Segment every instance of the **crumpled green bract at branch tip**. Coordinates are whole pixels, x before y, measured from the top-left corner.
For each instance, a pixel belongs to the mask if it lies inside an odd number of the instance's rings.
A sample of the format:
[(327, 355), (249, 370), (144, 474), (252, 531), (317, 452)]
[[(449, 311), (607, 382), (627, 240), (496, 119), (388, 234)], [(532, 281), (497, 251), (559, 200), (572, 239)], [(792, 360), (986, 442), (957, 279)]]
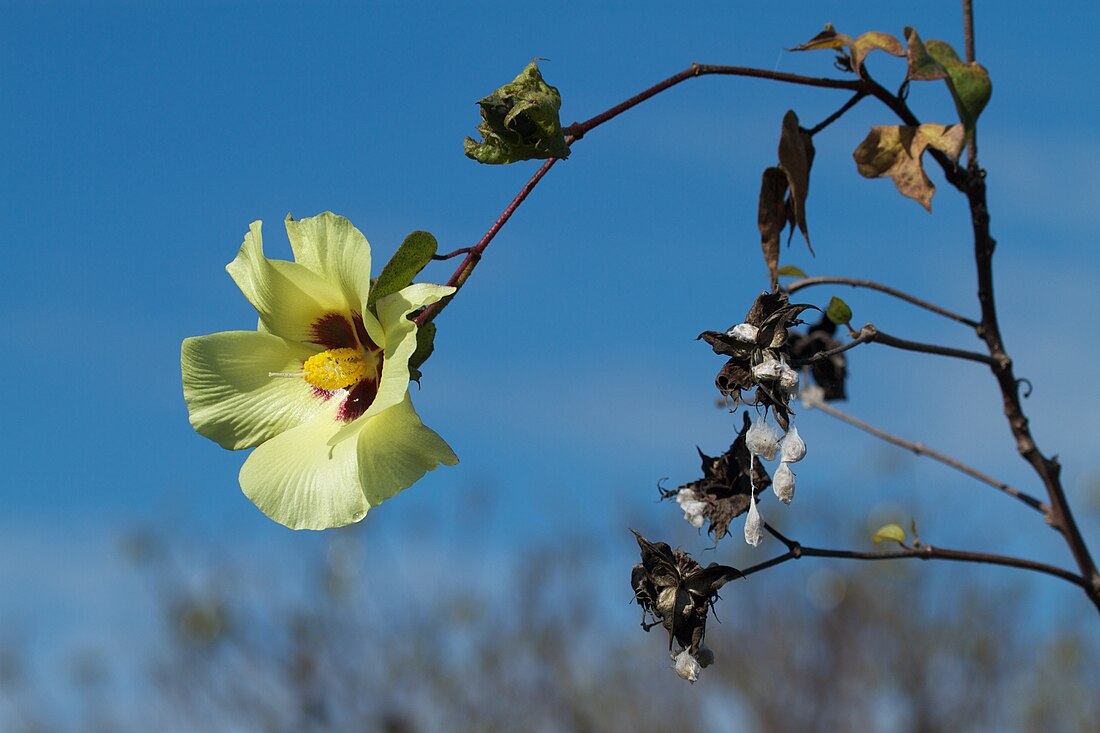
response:
[(477, 128), (484, 140), (480, 143), (467, 136), (464, 144), (465, 154), (478, 162), (488, 164), (504, 164), (533, 159), (567, 158), (570, 152), (559, 118), (561, 99), (558, 90), (544, 81), (536, 62), (532, 61), (514, 80), (480, 100), (482, 123)]
[(423, 232), (413, 232), (375, 284), (371, 280), (371, 249), (364, 235), (344, 218), (328, 213), (296, 221), (288, 216), (285, 223), (295, 261), (269, 260), (263, 253), (260, 221), (251, 225), (238, 254), (226, 269), (260, 316), (257, 331), (236, 330), (184, 339), (181, 355), (183, 391), (192, 427), (227, 450), (254, 449), (240, 470), (239, 481), (244, 494), (270, 518), (293, 529), (326, 529), (361, 521), (368, 510), (418, 481), (427, 472), (459, 460), (444, 440), (420, 421), (409, 396), (412, 357), (424, 348), (413, 313), (454, 293), (455, 287), (410, 282), (435, 249), (435, 239)]

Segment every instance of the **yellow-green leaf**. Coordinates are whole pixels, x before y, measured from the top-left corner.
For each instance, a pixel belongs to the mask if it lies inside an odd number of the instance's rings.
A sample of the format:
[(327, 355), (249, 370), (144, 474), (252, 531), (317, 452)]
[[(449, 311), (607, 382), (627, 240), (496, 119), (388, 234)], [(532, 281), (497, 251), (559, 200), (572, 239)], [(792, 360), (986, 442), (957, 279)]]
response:
[(884, 541), (893, 541), (900, 544), (904, 542), (906, 538), (905, 530), (898, 524), (891, 523), (880, 527), (875, 533), (872, 538), (875, 543), (880, 543)]
[(906, 50), (898, 39), (891, 35), (875, 31), (865, 33), (853, 40), (849, 35), (838, 33), (831, 24), (827, 24), (823, 31), (806, 43), (788, 50), (801, 51), (848, 47), (853, 72), (859, 75), (865, 58), (872, 50), (881, 50), (896, 56), (906, 56)]
[(852, 312), (849, 306), (842, 299), (832, 296), (828, 305), (825, 314), (831, 322), (838, 325), (842, 325), (850, 323), (852, 316)]
[(796, 266), (790, 265), (786, 265), (778, 269), (777, 275), (780, 276), (807, 277), (806, 273), (801, 269)]

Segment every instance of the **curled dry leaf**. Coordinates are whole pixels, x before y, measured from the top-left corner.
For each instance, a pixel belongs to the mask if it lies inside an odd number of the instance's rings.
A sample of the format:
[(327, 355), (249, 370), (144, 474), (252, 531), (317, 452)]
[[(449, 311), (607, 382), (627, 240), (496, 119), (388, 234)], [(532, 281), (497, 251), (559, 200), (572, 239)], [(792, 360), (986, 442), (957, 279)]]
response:
[(906, 49), (897, 38), (889, 34), (875, 31), (867, 32), (854, 39), (846, 34), (838, 33), (831, 24), (827, 24), (824, 30), (809, 41), (788, 51), (804, 51), (847, 47), (849, 51), (850, 64), (853, 72), (860, 76), (864, 59), (872, 50), (881, 50), (896, 56), (906, 56)]
[(786, 223), (785, 198), (788, 188), (787, 177), (783, 170), (777, 167), (769, 167), (763, 172), (758, 209), (758, 225), (761, 237), (761, 247), (772, 285), (774, 290), (778, 279), (779, 246), (781, 233)]
[(797, 115), (789, 110), (783, 118), (778, 153), (780, 167), (785, 174), (790, 191), (787, 203), (790, 208), (790, 216), (792, 227), (796, 224), (803, 235), (812, 255), (813, 251), (808, 234), (805, 211), (805, 202), (808, 195), (809, 176), (814, 154), (812, 138), (808, 132), (800, 127)]
[(868, 178), (891, 177), (900, 193), (921, 203), (927, 210), (931, 211), (931, 201), (935, 188), (923, 169), (921, 156), (926, 148), (930, 146), (945, 153), (953, 160), (957, 160), (965, 141), (965, 132), (961, 125), (946, 126), (935, 124), (923, 124), (918, 127), (904, 126), (875, 126), (853, 154), (859, 173)]

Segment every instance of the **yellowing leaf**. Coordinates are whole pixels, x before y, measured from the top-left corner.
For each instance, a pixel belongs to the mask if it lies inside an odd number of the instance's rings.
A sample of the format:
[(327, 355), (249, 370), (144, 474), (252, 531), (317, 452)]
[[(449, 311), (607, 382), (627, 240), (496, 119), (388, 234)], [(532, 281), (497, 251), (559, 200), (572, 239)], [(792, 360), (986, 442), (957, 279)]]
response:
[(879, 528), (872, 538), (875, 543), (880, 543), (884, 541), (894, 541), (900, 544), (904, 542), (907, 537), (903, 528), (897, 524), (888, 524)]
[(934, 124), (925, 124), (918, 127), (904, 126), (886, 126), (874, 127), (853, 153), (859, 174), (869, 178), (891, 177), (900, 193), (917, 201), (930, 211), (932, 198), (935, 188), (923, 169), (921, 156), (928, 145), (943, 152), (956, 161), (965, 141), (965, 132), (961, 125), (946, 126)]
[(848, 46), (851, 61), (852, 71), (859, 76), (864, 59), (869, 52), (875, 50), (882, 50), (896, 56), (905, 56), (906, 52), (900, 41), (891, 35), (875, 31), (864, 33), (854, 40), (846, 34), (837, 33), (832, 24), (827, 24), (823, 31), (806, 43), (788, 50), (799, 51), (840, 48)]

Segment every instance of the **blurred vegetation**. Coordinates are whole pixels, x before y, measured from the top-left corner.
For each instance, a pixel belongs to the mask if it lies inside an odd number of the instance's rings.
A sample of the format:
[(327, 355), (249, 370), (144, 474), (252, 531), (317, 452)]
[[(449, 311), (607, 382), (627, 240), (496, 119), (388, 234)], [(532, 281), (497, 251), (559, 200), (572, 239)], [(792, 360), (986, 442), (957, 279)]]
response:
[(1100, 714), (1100, 652), (1091, 622), (1076, 624), (1033, 606), (1034, 588), (1010, 584), (1033, 579), (999, 571), (987, 588), (969, 567), (956, 575), (932, 572), (926, 564), (808, 562), (727, 585), (707, 637), (718, 659), (692, 687), (672, 673), (663, 633), (644, 634), (630, 619), (640, 619), (640, 609), (630, 605), (629, 566), (614, 585), (601, 580), (592, 542), (583, 537), (515, 559), (486, 558), (468, 567), (457, 553), (440, 560), (441, 574), (405, 567), (397, 586), (370, 577), (370, 532), (334, 532), (325, 552), (296, 574), (283, 569), (281, 578), (212, 558), (201, 568), (184, 570), (176, 550), (147, 535), (134, 535), (124, 546), (158, 608), (158, 638), (129, 673), (122, 666), (131, 649), (114, 656), (75, 653), (69, 680), (35, 680), (13, 644), (0, 655), (0, 729), (11, 733), (220, 731), (417, 733), (431, 731), (849, 731), (1095, 731)]

